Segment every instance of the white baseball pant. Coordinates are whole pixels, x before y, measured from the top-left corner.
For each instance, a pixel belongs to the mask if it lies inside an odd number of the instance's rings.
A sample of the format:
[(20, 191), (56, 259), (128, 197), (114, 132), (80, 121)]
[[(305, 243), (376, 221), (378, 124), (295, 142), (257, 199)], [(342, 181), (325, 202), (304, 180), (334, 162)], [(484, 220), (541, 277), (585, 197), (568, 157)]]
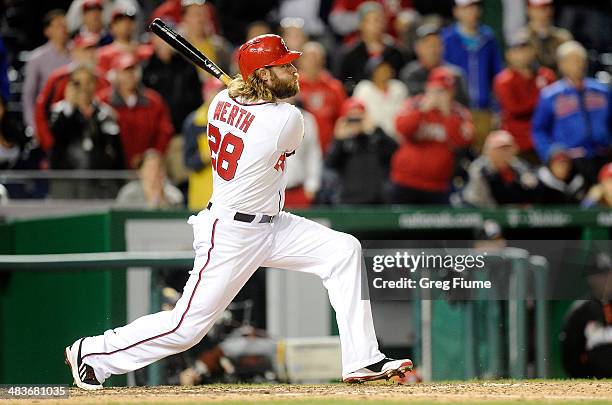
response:
[(379, 350), (374, 328), (369, 300), (362, 299), (361, 248), (359, 241), (350, 235), (335, 231), (309, 220), (284, 212), (275, 217), (272, 223), (257, 223), (259, 216), (251, 224), (233, 220), (233, 213), (213, 206), (211, 211), (205, 210), (189, 219), (194, 231), (195, 262), (180, 299), (172, 311), (164, 311), (144, 316), (125, 326), (109, 330), (102, 335), (85, 338), (82, 347), (82, 360), (94, 368), (97, 379), (102, 383), (112, 374), (123, 374), (143, 367), (167, 356), (187, 350), (201, 340), (251, 276), (260, 267), (269, 267), (313, 273), (321, 277), (336, 315), (342, 350), (342, 371), (344, 375), (381, 360), (385, 357)]

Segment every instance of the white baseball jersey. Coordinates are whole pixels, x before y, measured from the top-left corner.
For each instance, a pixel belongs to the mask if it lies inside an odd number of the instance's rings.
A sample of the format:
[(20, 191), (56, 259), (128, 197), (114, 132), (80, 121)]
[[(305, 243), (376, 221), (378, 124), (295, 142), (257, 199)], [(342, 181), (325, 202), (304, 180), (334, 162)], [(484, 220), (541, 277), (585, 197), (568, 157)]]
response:
[(242, 213), (276, 215), (281, 211), (284, 203), (284, 193), (286, 182), (284, 177), (286, 153), (294, 151), (300, 144), (304, 131), (303, 117), (297, 108), (285, 102), (263, 102), (248, 104), (229, 98), (228, 91), (224, 90), (217, 95), (210, 104), (208, 115), (208, 139), (212, 156), (211, 163), (213, 170), (213, 192), (211, 203)]

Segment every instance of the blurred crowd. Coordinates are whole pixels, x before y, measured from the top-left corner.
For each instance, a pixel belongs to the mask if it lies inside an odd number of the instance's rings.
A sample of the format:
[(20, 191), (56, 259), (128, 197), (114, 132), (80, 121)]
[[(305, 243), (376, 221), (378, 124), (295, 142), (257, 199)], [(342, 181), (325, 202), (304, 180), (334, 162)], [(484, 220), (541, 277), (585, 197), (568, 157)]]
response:
[[(287, 159), (286, 207), (308, 207), (313, 205), (398, 204), (494, 207), (503, 205), (558, 204), (612, 207), (612, 2), (557, 0), (461, 0), (435, 1), (403, 0), (260, 0), (254, 3), (235, 0), (83, 0), (47, 2), (62, 7), (45, 11), (38, 24), (24, 23), (24, 15), (43, 4), (15, 0), (3, 2), (0, 36), (0, 200), (27, 198), (117, 198), (118, 205), (160, 208), (187, 206), (193, 210), (205, 207), (213, 189), (207, 132), (207, 107), (223, 85), (187, 62), (145, 27), (153, 18), (161, 18), (227, 72), (237, 74), (236, 47), (254, 36), (271, 32), (281, 34), (289, 48), (304, 52), (296, 64), (300, 74), (300, 94), (290, 101), (304, 112), (305, 138), (297, 153)], [(15, 180), (6, 174), (22, 170), (64, 173), (49, 179)], [(127, 183), (107, 175), (108, 171), (138, 170), (138, 179)], [(66, 176), (67, 171), (94, 173), (93, 178)], [(37, 29), (44, 35), (45, 43), (36, 43)]]

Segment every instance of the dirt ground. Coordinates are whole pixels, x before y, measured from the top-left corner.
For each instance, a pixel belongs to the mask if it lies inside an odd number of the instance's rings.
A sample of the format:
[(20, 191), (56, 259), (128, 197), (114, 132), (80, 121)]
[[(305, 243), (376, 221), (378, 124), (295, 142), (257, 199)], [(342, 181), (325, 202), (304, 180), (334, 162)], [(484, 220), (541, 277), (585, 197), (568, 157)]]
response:
[[(388, 404), (409, 402), (410, 404), (469, 403), (495, 404), (500, 403), (551, 403), (612, 404), (612, 381), (553, 380), (543, 381), (495, 381), (455, 382), (412, 385), (398, 385), (391, 383), (374, 383), (359, 385), (332, 384), (326, 385), (215, 385), (191, 387), (177, 387), (171, 386), (147, 387), (107, 388), (101, 391), (89, 392), (74, 388), (70, 390), (70, 398), (59, 400), (29, 400), (28, 403), (48, 404), (53, 403), (66, 404), (172, 404), (207, 403), (240, 404), (270, 402), (277, 404), (291, 403), (308, 404), (346, 404), (367, 402)], [(27, 403), (23, 400), (11, 403)], [(0, 400), (2, 405), (9, 402)]]

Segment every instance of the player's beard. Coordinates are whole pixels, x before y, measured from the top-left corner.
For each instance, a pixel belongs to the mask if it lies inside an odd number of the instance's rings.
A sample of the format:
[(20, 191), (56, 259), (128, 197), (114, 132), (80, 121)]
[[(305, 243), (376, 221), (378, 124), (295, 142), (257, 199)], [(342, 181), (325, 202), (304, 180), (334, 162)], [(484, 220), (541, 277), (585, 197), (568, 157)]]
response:
[(275, 98), (282, 100), (292, 97), (298, 94), (299, 90), (299, 85), (297, 77), (292, 76), (285, 80), (280, 79), (275, 72), (271, 71), (271, 84), (269, 88)]

